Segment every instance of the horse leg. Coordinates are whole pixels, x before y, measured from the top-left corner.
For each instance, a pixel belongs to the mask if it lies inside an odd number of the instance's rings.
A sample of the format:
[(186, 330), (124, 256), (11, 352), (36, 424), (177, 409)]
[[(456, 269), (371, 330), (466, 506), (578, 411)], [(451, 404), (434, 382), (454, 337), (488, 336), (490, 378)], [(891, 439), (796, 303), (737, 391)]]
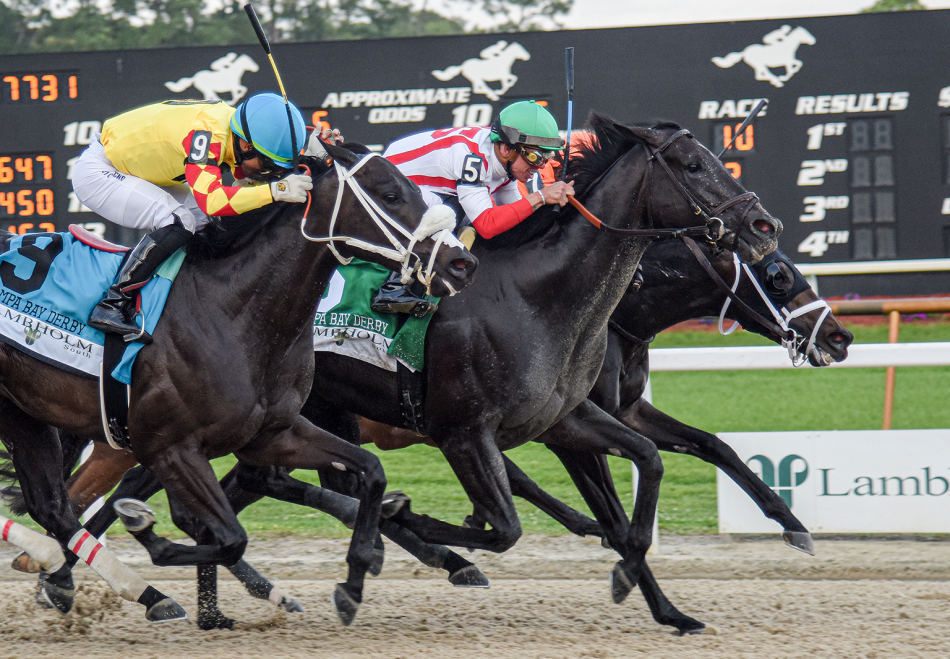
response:
[[(632, 519), (624, 538), (617, 533), (618, 521), (608, 517), (598, 518), (612, 547), (624, 557), (615, 567), (611, 575), (612, 597), (616, 603), (622, 602), (637, 583), (647, 550), (652, 542), (652, 529), (663, 471), (662, 461), (653, 442), (621, 424), (588, 399), (583, 402), (558, 423), (547, 430), (535, 441), (583, 452), (603, 454), (609, 453), (632, 460), (641, 472)], [(607, 509), (600, 510), (602, 516)]]
[[(146, 617), (155, 623), (188, 618), (186, 612), (175, 602), (147, 583), (137, 574), (118, 560), (111, 551), (104, 547), (81, 525), (71, 504), (64, 486), (62, 470), (63, 459), (58, 437), (55, 429), (32, 418), (7, 400), (0, 403), (0, 426), (4, 443), (10, 451), (21, 485), (25, 502), (32, 518), (99, 574), (123, 598), (146, 606)], [(42, 585), (49, 598), (59, 602), (72, 601), (73, 585), (69, 564), (65, 564), (49, 575)]]
[(779, 523), (784, 529), (783, 538), (789, 546), (814, 556), (814, 543), (809, 532), (790, 510), (784, 500), (767, 486), (739, 457), (734, 450), (716, 436), (685, 424), (663, 413), (641, 398), (619, 417), (620, 421), (633, 430), (651, 438), (660, 450), (681, 453), (694, 456), (716, 466), (729, 476), (743, 489), (767, 517)]
[[(628, 529), (624, 508), (614, 486), (606, 456), (582, 452), (549, 445), (549, 449), (555, 453), (564, 465), (579, 491), (598, 519), (611, 520), (605, 529), (609, 530), (609, 537), (623, 539)], [(674, 626), (681, 635), (687, 633), (694, 634), (703, 632), (704, 624), (682, 613), (668, 600), (656, 581), (646, 562), (643, 563), (638, 585), (657, 624)]]
[(458, 435), (437, 443), (473, 505), (481, 523), (492, 525), (489, 531), (481, 526), (456, 526), (428, 516), (413, 513), (407, 504), (390, 519), (406, 527), (426, 542), (486, 550), (501, 553), (512, 547), (521, 535), (522, 530), (513, 501), (501, 453), (490, 434), (484, 432), (480, 435)]
[(599, 523), (560, 501), (542, 489), (515, 464), (508, 457), (503, 455), (505, 467), (510, 484), (512, 495), (524, 499), (534, 505), (560, 523), (572, 533), (582, 537), (589, 535), (603, 537), (604, 531)]
[(373, 559), (373, 546), (378, 533), (381, 504), (386, 485), (386, 481), (381, 464), (376, 456), (313, 425), (302, 416), (298, 416), (293, 425), (267, 442), (251, 442), (236, 453), (239, 459), (251, 465), (273, 465), (289, 468), (318, 469), (329, 466), (359, 474), (361, 479), (360, 502), (354, 525), (354, 530), (347, 558), (349, 569), (346, 583), (337, 585), (332, 600), (344, 625), (351, 625), (361, 601), (365, 575)]
[[(93, 451), (89, 457), (68, 479), (66, 483), (70, 498), (79, 515), (83, 514), (88, 507), (98, 499), (108, 493), (119, 483), (126, 472), (138, 464), (131, 452), (123, 449), (115, 449), (103, 442), (94, 442)], [(69, 442), (68, 433), (62, 433), (64, 446), (78, 442)]]

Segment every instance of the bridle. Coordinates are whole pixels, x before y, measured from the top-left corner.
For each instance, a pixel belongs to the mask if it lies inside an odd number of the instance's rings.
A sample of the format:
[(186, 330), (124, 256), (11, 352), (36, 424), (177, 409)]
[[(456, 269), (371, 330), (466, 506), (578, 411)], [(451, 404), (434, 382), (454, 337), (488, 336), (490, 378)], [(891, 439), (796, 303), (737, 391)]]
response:
[[(705, 225), (684, 228), (652, 229), (622, 229), (606, 225), (595, 216), (573, 197), (568, 197), (569, 202), (590, 222), (599, 229), (612, 234), (634, 237), (647, 237), (657, 239), (664, 239), (690, 237), (702, 238), (714, 243), (725, 235), (725, 224), (719, 216), (723, 211), (742, 203), (748, 203), (740, 218), (742, 221), (758, 200), (756, 193), (748, 191), (729, 199), (713, 208), (694, 196), (677, 178), (663, 156), (663, 152), (680, 137), (693, 137), (688, 129), (680, 129), (667, 138), (658, 148), (644, 143), (649, 156), (645, 187), (650, 185), (653, 163), (658, 163), (668, 175), (676, 188), (689, 204), (694, 214), (704, 219)], [(619, 161), (614, 164), (592, 182), (591, 187), (604, 177)]]
[[(374, 157), (381, 157), (379, 153), (371, 152), (366, 154), (348, 170), (335, 160), (331, 161), (339, 182), (327, 237), (310, 236), (306, 231), (307, 211), (301, 221), (300, 231), (307, 240), (314, 242), (327, 242), (330, 250), (341, 264), (346, 265), (353, 259), (343, 257), (337, 250), (335, 243), (339, 241), (351, 247), (378, 254), (401, 265), (400, 273), (405, 284), (418, 272), (418, 278), (427, 288), (431, 287), (436, 256), (444, 243), (455, 248), (463, 246), (453, 234), (456, 222), (454, 213), (438, 206), (428, 210), (415, 230), (411, 232), (397, 222), (370, 197), (355, 178), (356, 172)], [(344, 191), (347, 186), (393, 247), (384, 247), (353, 237), (334, 235), (335, 225), (341, 206)], [(435, 244), (426, 267), (422, 270), (422, 259), (412, 251), (416, 243), (433, 236)], [(409, 246), (405, 248), (390, 229), (409, 240)], [(451, 294), (456, 293), (446, 281)]]
[[(815, 342), (819, 329), (830, 314), (831, 308), (825, 300), (819, 299), (791, 311), (783, 306), (779, 311), (775, 306), (748, 265), (740, 260), (737, 254), (733, 251), (733, 260), (735, 267), (735, 279), (731, 288), (726, 284), (712, 266), (704, 253), (692, 239), (684, 237), (684, 242), (710, 277), (727, 296), (719, 316), (719, 332), (724, 335), (730, 334), (740, 325), (737, 321), (727, 330), (723, 327), (726, 311), (733, 302), (756, 322), (766, 328), (788, 351), (793, 366), (798, 367), (804, 364), (810, 354), (818, 350)], [(754, 310), (735, 294), (744, 271), (773, 318), (768, 319)], [(807, 339), (788, 325), (791, 321), (817, 309), (824, 309), (814, 327), (810, 336)]]

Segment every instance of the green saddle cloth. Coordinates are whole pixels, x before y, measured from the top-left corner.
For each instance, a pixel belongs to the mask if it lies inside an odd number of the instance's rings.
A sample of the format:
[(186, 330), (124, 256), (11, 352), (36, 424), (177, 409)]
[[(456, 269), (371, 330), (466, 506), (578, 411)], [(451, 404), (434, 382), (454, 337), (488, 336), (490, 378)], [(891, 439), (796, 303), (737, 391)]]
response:
[(383, 266), (355, 259), (349, 265), (341, 266), (336, 270), (318, 307), (314, 324), (314, 350), (333, 352), (362, 360), (390, 371), (396, 371), (397, 360), (414, 371), (422, 370), (424, 363), (424, 339), (432, 314), (421, 319), (403, 314), (376, 313), (370, 309), (371, 299), (392, 272)]

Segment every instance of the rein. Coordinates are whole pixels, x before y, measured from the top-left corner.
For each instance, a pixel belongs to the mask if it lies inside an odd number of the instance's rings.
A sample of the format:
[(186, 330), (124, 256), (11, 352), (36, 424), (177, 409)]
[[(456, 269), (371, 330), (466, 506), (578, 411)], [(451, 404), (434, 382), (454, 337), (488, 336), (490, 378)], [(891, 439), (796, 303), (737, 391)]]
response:
[[(724, 330), (723, 324), (728, 307), (732, 301), (756, 322), (764, 327), (788, 350), (790, 359), (795, 367), (803, 365), (810, 353), (816, 350), (815, 341), (819, 329), (832, 310), (825, 300), (820, 299), (789, 312), (787, 308), (783, 307), (780, 314), (771, 300), (761, 287), (748, 265), (742, 262), (734, 252), (733, 257), (736, 269), (736, 277), (732, 288), (726, 284), (712, 266), (706, 256), (692, 239), (683, 237), (683, 241), (713, 281), (727, 295), (719, 319), (719, 332), (724, 335), (732, 334), (740, 323), (735, 323), (728, 330)], [(744, 270), (769, 311), (774, 319), (768, 319), (754, 310), (735, 293)], [(794, 319), (819, 308), (825, 308), (807, 341), (788, 324)]]
[(580, 214), (598, 229), (617, 235), (663, 239), (691, 237), (701, 237), (713, 242), (719, 240), (725, 233), (725, 226), (723, 221), (718, 215), (729, 208), (748, 201), (750, 206), (759, 199), (756, 194), (748, 191), (730, 199), (711, 209), (704, 203), (692, 195), (689, 191), (675, 176), (671, 168), (662, 156), (662, 152), (680, 137), (693, 137), (687, 129), (681, 129), (672, 135), (659, 147), (655, 148), (648, 144), (644, 145), (650, 155), (648, 162), (658, 162), (673, 182), (675, 187), (690, 205), (694, 214), (706, 220), (703, 226), (661, 229), (622, 229), (606, 225), (594, 215), (572, 196), (568, 198), (569, 203), (577, 209)]
[[(381, 157), (379, 153), (372, 152), (364, 155), (349, 171), (334, 160), (333, 165), (339, 184), (329, 225), (329, 231), (326, 237), (311, 236), (306, 231), (307, 211), (303, 216), (300, 226), (301, 234), (310, 242), (327, 242), (330, 250), (342, 265), (348, 265), (353, 259), (343, 257), (337, 250), (335, 242), (340, 241), (347, 245), (369, 252), (378, 254), (401, 265), (400, 273), (405, 284), (418, 272), (420, 281), (430, 289), (432, 281), (436, 255), (443, 244), (462, 246), (452, 234), (455, 224), (454, 213), (450, 218), (447, 214), (426, 212), (413, 233), (397, 222), (370, 197), (355, 178), (356, 172), (374, 157)], [(335, 224), (338, 217), (344, 192), (347, 185), (392, 246), (392, 248), (383, 247), (355, 237), (334, 235)], [(412, 251), (416, 243), (430, 237), (435, 237), (435, 244), (428, 263), (423, 270), (420, 257)], [(389, 228), (393, 229), (410, 243), (405, 248)], [(414, 256), (415, 264), (409, 267)]]

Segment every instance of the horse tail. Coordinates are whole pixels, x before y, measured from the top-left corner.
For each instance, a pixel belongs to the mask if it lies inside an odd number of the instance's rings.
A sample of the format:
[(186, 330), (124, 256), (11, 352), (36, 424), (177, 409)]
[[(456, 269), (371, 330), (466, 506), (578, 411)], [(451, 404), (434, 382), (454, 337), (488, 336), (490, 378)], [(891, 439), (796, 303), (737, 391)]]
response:
[(192, 85), (193, 79), (192, 77), (186, 77), (180, 79), (176, 82), (166, 82), (165, 85), (169, 90), (173, 92), (178, 93), (183, 91)]
[(0, 483), (4, 483), (0, 490), (0, 500), (10, 511), (13, 515), (20, 516), (28, 513), (23, 493), (18, 485), (18, 478), (12, 460), (12, 456), (6, 451), (0, 451)]
[[(10, 453), (0, 449), (0, 500), (13, 515), (20, 516), (27, 514), (28, 510), (19, 483), (17, 474)], [(61, 432), (60, 436), (62, 445), (63, 467), (63, 480), (67, 480), (79, 462), (82, 452), (89, 440), (83, 437), (66, 432)]]
[(454, 66), (451, 66), (442, 71), (432, 71), (432, 75), (441, 81), (448, 81), (458, 76), (462, 72), (462, 67), (458, 65)]
[(712, 62), (721, 68), (729, 68), (741, 61), (743, 58), (743, 51), (731, 53), (723, 57), (713, 57)]

